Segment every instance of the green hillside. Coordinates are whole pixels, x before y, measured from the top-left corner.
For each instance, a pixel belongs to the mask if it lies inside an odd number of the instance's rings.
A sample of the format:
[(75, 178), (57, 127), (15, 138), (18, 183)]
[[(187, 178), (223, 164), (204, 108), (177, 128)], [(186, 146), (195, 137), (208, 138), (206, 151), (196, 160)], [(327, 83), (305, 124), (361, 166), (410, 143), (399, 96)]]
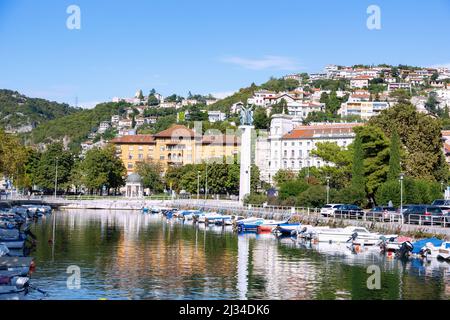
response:
[(2, 89), (0, 92), (0, 127), (8, 131), (21, 132), (26, 132), (30, 131), (35, 127), (45, 122), (79, 112), (81, 109), (71, 107), (66, 104), (62, 104), (55, 102), (51, 102), (47, 100), (38, 98), (30, 98), (15, 91)]
[(271, 78), (270, 80), (263, 84), (259, 86), (253, 83), (249, 87), (241, 88), (238, 92), (215, 103), (209, 106), (209, 110), (220, 110), (223, 112), (229, 112), (229, 108), (235, 103), (240, 102), (247, 103), (247, 99), (251, 98), (255, 91), (264, 89), (277, 92), (286, 91), (291, 91), (295, 89), (299, 86), (299, 82), (295, 80), (291, 79), (281, 79)]
[(113, 115), (123, 114), (125, 112), (125, 108), (130, 105), (126, 103), (110, 103), (103, 103), (98, 105), (92, 109), (84, 109), (76, 113), (44, 123), (35, 128), (27, 137), (28, 142), (32, 144), (49, 143), (56, 141), (61, 141), (64, 139), (69, 139), (69, 147), (74, 151), (80, 151), (80, 144), (87, 139), (88, 135), (96, 129), (102, 121), (110, 121)]

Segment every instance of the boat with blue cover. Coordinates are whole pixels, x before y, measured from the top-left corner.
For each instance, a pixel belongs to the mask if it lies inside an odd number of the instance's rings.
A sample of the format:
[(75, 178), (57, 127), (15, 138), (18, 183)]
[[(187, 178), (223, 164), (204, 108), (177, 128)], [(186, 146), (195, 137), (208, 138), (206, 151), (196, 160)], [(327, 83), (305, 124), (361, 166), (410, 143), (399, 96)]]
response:
[(290, 236), (298, 233), (301, 229), (301, 223), (283, 223), (285, 224), (280, 224), (273, 230), (280, 235), (285, 236)]

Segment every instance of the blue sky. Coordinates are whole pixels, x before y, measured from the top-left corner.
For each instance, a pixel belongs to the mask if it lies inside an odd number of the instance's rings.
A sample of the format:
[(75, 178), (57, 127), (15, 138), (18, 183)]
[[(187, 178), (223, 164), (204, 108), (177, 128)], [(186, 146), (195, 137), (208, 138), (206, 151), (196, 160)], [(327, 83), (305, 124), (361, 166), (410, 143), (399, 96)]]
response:
[[(450, 65), (450, 0), (415, 1), (397, 0), (327, 0), (304, 1), (300, 0), (229, 0), (225, 1), (201, 0), (131, 0), (127, 1), (91, 0), (0, 0), (0, 87), (17, 90), (28, 95), (74, 104), (77, 96), (80, 106), (92, 106), (95, 102), (108, 101), (116, 96), (131, 97), (140, 87), (146, 94), (153, 88), (165, 95), (176, 93), (186, 96), (188, 92), (222, 94), (234, 91), (253, 82), (262, 83), (272, 76), (279, 76), (293, 72), (319, 72), (328, 63), (347, 65), (381, 63), (421, 65), (425, 66)], [(368, 5), (377, 4), (381, 9), (381, 30), (369, 30), (366, 26)], [(81, 30), (70, 30), (66, 27), (67, 7), (73, 4), (81, 8)]]

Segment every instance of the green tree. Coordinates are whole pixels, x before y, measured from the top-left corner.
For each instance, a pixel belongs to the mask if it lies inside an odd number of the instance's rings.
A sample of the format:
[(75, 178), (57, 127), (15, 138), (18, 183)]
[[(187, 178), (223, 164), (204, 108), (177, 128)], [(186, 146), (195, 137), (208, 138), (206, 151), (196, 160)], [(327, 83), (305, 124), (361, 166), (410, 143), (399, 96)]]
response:
[(296, 205), (302, 207), (319, 208), (326, 204), (326, 187), (321, 185), (313, 185), (306, 190), (300, 193), (296, 200)]
[(400, 163), (401, 159), (400, 157), (401, 151), (401, 143), (400, 138), (396, 130), (394, 130), (391, 136), (390, 150), (389, 165), (389, 171), (387, 176), (387, 180), (390, 181), (397, 180), (401, 172), (401, 167)]
[(148, 106), (155, 107), (153, 106), (157, 106), (161, 103), (160, 102), (156, 97), (155, 94), (150, 94), (148, 97), (148, 103), (147, 101)]
[(437, 71), (433, 73), (430, 79), (432, 81), (437, 81), (439, 77), (439, 73)]
[[(375, 202), (375, 194), (378, 188), (386, 179), (387, 173), (389, 169), (389, 140), (381, 129), (377, 127), (368, 125), (355, 128), (355, 131), (361, 139), (363, 154), (364, 174), (365, 188), (367, 196), (371, 203)], [(352, 148), (356, 147), (356, 140)]]
[(57, 168), (57, 179), (58, 189), (68, 189), (72, 167), (74, 163), (74, 159), (72, 153), (68, 151), (66, 151), (61, 143), (56, 143), (49, 145), (46, 151), (41, 154), (35, 174), (35, 184), (48, 191), (50, 190), (54, 191), (55, 186), (56, 170)]
[(102, 149), (99, 148), (95, 148), (88, 151), (82, 163), (82, 168), (84, 176), (84, 184), (91, 192), (100, 192), (104, 186), (109, 194), (111, 188), (116, 190), (125, 184), (126, 169), (120, 159), (116, 157), (115, 153), (116, 151), (114, 146), (110, 145)]
[(0, 128), (0, 174), (1, 174), (10, 179), (12, 179), (15, 186), (22, 187), (29, 184), (23, 179), (26, 177), (25, 172), (25, 164), (27, 160), (28, 154), (27, 149), (23, 147), (19, 141), (16, 136), (6, 133)]
[(144, 96), (142, 90), (139, 90), (137, 96), (138, 99), (142, 101), (143, 99), (144, 101)]
[(270, 119), (267, 115), (267, 113), (265, 109), (260, 107), (257, 107), (254, 113), (254, 125), (256, 129), (269, 129), (270, 125)]
[(369, 122), (369, 124), (380, 128), (389, 138), (394, 130), (396, 130), (404, 147), (403, 167), (407, 175), (416, 178), (422, 178), (430, 180), (441, 181), (446, 179), (448, 174), (448, 166), (443, 160), (445, 157), (442, 150), (441, 131), (441, 123), (439, 119), (435, 119), (428, 115), (418, 112), (414, 106), (409, 103), (400, 103), (395, 106), (383, 111), (377, 116), (372, 118)]
[(261, 186), (260, 174), (260, 170), (256, 165), (252, 165), (251, 168), (251, 192), (254, 193), (258, 192), (258, 191)]
[(281, 101), (275, 104), (271, 107), (271, 111), (270, 115), (271, 117), (276, 114), (285, 114), (287, 111), (287, 103), (285, 99), (281, 99)]
[(191, 107), (189, 111), (189, 120), (192, 121), (207, 121), (208, 119), (208, 114), (205, 112), (204, 112), (201, 110), (199, 105), (195, 105)]
[(290, 198), (294, 198), (298, 196), (309, 188), (309, 186), (306, 181), (302, 180), (289, 180), (291, 181), (287, 181), (280, 185), (278, 194), (281, 201), (282, 200), (286, 200)]
[(277, 186), (281, 186), (283, 184), (287, 182), (292, 181), (296, 179), (296, 175), (292, 170), (286, 169), (281, 169), (274, 175), (273, 179)]
[(351, 183), (350, 187), (349, 194), (351, 194), (352, 202), (356, 204), (363, 205), (365, 198), (365, 187), (364, 164), (364, 153), (361, 136), (357, 134), (354, 142), (353, 151), (353, 155), (352, 174)]
[(431, 92), (429, 95), (428, 99), (424, 106), (427, 111), (432, 114), (436, 116), (440, 116), (442, 112), (442, 111), (439, 107), (440, 103), (437, 98), (437, 94), (435, 92)]
[(164, 185), (162, 179), (163, 168), (160, 163), (158, 163), (151, 161), (146, 161), (142, 162), (138, 162), (136, 165), (136, 173), (141, 176), (144, 188), (148, 188), (154, 193), (161, 193), (164, 189)]

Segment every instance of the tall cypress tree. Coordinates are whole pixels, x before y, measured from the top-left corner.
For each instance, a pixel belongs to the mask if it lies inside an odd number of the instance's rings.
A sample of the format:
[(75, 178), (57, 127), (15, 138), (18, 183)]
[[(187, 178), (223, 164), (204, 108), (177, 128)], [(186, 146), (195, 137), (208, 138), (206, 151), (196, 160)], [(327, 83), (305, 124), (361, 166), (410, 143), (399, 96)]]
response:
[(387, 179), (387, 181), (390, 181), (397, 180), (401, 172), (400, 158), (401, 146), (400, 138), (396, 130), (394, 128), (391, 138), (390, 152), (389, 169)]
[(365, 199), (365, 187), (364, 164), (364, 152), (362, 144), (362, 139), (358, 133), (354, 142), (353, 166), (352, 167), (352, 177), (351, 181), (352, 197), (355, 204), (363, 205)]
[(361, 137), (357, 135), (354, 142), (354, 152), (353, 156), (352, 175), (351, 183), (352, 187), (356, 189), (360, 189), (364, 190), (365, 186), (364, 175), (364, 154)]

